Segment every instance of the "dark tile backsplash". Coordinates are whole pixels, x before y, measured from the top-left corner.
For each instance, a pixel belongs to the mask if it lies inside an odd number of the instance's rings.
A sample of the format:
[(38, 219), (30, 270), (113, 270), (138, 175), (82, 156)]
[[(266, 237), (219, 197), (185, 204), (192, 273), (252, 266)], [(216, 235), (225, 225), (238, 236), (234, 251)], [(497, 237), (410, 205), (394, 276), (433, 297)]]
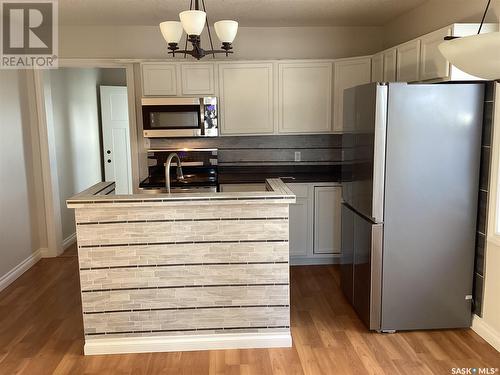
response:
[(493, 116), (494, 82), (486, 83), (482, 138), (481, 160), (480, 173), (480, 187), (478, 204), (477, 225), (477, 231), (475, 255), (475, 271), (473, 295), (474, 299), (474, 313), (482, 317), (483, 284), (484, 280), (485, 257), (484, 256), (485, 252), (487, 229), (488, 208), (489, 188), (489, 179), (491, 159), (492, 127)]
[[(326, 165), (337, 164), (343, 162), (342, 143), (342, 134), (324, 135), (287, 135), (265, 136), (230, 136), (207, 138), (192, 138), (150, 139), (150, 149), (202, 148), (218, 148), (219, 165), (289, 165), (322, 164)], [(295, 152), (300, 152), (300, 162), (295, 162)]]

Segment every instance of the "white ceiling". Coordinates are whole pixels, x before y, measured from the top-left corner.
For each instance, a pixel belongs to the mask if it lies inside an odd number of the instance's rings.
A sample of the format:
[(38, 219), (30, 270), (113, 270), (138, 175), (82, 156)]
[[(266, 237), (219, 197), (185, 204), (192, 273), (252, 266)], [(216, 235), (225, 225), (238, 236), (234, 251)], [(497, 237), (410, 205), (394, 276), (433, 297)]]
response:
[[(222, 19), (233, 19), (239, 21), (241, 26), (378, 26), (386, 23), (395, 17), (420, 5), (427, 0), (205, 0), (210, 23)], [(59, 15), (60, 23), (64, 25), (156, 25), (163, 20), (177, 20), (179, 11), (188, 9), (190, 0), (59, 0)]]

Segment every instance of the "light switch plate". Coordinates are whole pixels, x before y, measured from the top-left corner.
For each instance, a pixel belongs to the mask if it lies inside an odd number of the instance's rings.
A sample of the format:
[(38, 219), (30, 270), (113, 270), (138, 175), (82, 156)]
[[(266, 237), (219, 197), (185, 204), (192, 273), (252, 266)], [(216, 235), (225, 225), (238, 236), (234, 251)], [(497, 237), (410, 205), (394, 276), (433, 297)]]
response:
[(294, 158), (295, 162), (300, 162), (301, 160), (301, 152), (299, 151), (295, 151), (295, 153)]

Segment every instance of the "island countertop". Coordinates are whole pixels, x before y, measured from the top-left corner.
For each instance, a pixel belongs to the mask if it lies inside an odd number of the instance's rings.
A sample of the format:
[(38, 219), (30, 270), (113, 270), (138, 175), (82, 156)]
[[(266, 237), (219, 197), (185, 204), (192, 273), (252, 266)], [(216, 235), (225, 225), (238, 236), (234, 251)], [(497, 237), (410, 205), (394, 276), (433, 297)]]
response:
[(280, 179), (267, 179), (267, 192), (190, 193), (114, 195), (114, 183), (102, 182), (69, 199), (67, 205), (75, 210), (75, 216), (85, 345), (84, 354), (99, 354), (216, 349), (231, 349), (291, 346), (289, 274), (289, 205), (295, 202), (295, 196)]
[(210, 202), (229, 203), (236, 203), (241, 204), (261, 200), (269, 202), (274, 201), (277, 203), (295, 203), (295, 195), (286, 185), (281, 179), (266, 179), (266, 191), (246, 192), (219, 192), (185, 193), (159, 194), (151, 195), (141, 193), (128, 195), (114, 195), (114, 182), (101, 182), (68, 199), (66, 204), (70, 208), (74, 208), (97, 204), (101, 207), (117, 204), (142, 204), (146, 203), (154, 205), (159, 205), (168, 203), (199, 204), (210, 204)]

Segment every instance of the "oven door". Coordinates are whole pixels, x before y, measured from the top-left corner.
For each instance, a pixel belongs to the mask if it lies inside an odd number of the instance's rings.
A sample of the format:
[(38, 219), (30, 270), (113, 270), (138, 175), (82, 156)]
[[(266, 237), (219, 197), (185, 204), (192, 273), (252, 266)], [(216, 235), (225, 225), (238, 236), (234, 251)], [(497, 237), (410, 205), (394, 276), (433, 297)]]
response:
[(179, 137), (200, 136), (204, 135), (204, 117), (205, 113), (203, 99), (197, 98), (142, 98), (143, 129), (145, 137)]

